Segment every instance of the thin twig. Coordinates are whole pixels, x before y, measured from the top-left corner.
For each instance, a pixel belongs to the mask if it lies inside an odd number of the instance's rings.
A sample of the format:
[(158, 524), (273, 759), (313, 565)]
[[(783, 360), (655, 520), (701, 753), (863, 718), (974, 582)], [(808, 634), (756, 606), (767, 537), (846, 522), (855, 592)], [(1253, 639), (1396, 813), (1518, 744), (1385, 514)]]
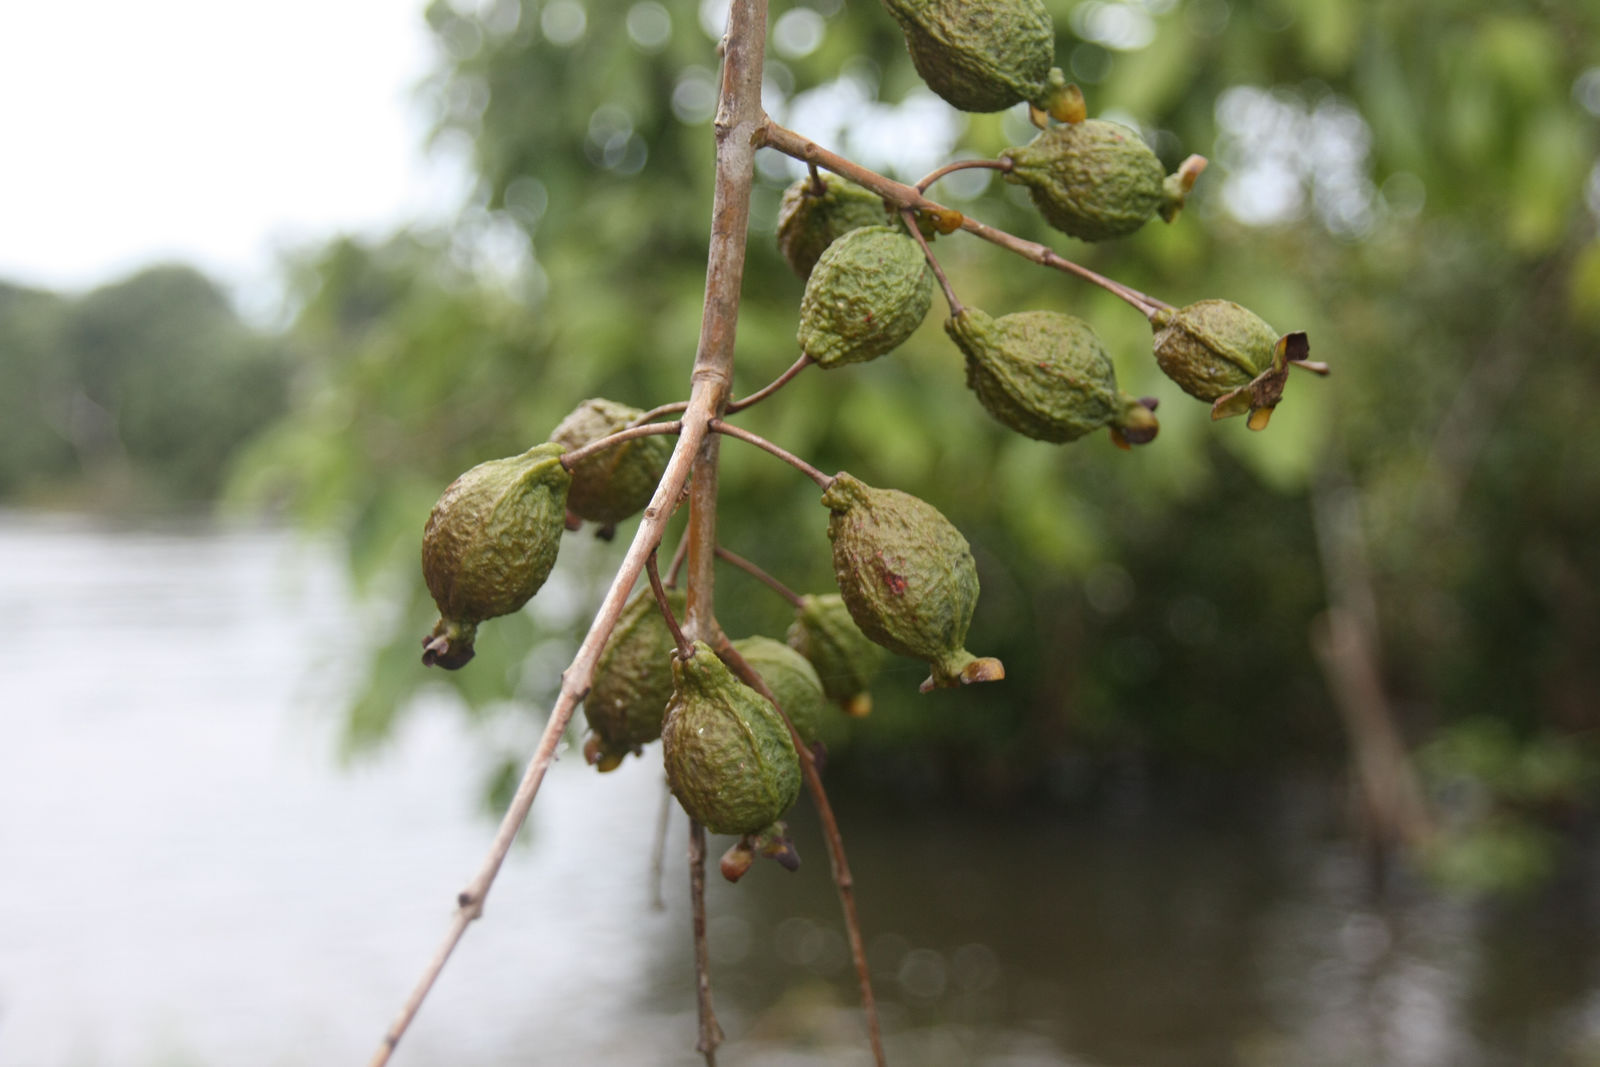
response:
[(563, 467), (569, 472), (592, 455), (606, 450), (614, 446), (639, 437), (664, 434), (678, 434), (682, 428), (682, 423), (678, 421), (664, 423), (644, 425), (633, 425), (617, 432), (561, 454), (560, 461)]
[[(766, 21), (766, 0), (733, 0), (716, 127), (717, 157), (705, 302), (690, 397), (674, 452), (590, 629), (562, 677), (562, 686), (545, 729), (478, 873), (457, 898), (457, 909), (445, 937), (371, 1060), (371, 1067), (386, 1065), (470, 923), (482, 914), (484, 901), (528, 813), (579, 701), (589, 690), (597, 660), (650, 553), (654, 551), (694, 467), (708, 458), (702, 446), (711, 445), (710, 460), (714, 464), (716, 437), (708, 433), (710, 420), (725, 406), (732, 378), (735, 333), (744, 268), (755, 146), (765, 119), (760, 100)], [(715, 468), (701, 473), (715, 488)], [(711, 558), (715, 533), (704, 554)], [(691, 620), (696, 587), (691, 586)]]
[(787, 600), (797, 608), (803, 607), (803, 599), (777, 579), (753, 562), (727, 549), (719, 544), (716, 549), (717, 556), (754, 577), (765, 584)]
[(682, 567), (686, 558), (689, 540), (685, 537), (680, 539), (669, 567), (665, 585), (670, 589), (676, 588)]
[(689, 405), (687, 401), (678, 401), (657, 406), (643, 413), (632, 421), (628, 428), (632, 428), (645, 425), (666, 414), (678, 414), (686, 411)]
[(830, 859), (830, 865), (843, 910), (847, 935), (856, 972), (871, 1047), (877, 1067), (885, 1067), (886, 1060), (882, 1044), (881, 1031), (856, 905), (852, 875), (848, 864), (843, 841), (810, 747), (806, 745), (764, 680), (723, 636), (718, 644), (717, 653), (733, 672), (770, 702), (784, 721), (798, 755), (803, 776), (822, 823)]
[(677, 647), (680, 659), (686, 659), (693, 655), (693, 648), (686, 638), (673, 611), (658, 571), (656, 561), (657, 553), (653, 551), (646, 560), (646, 571), (657, 605)]
[(992, 169), (1008, 172), (1013, 168), (1013, 163), (1008, 159), (991, 160), (987, 159), (967, 159), (954, 161), (939, 168), (923, 178), (916, 184), (915, 189), (920, 193), (924, 193), (934, 182), (951, 173), (967, 169), (981, 168)]
[(711, 996), (705, 889), (706, 831), (699, 822), (690, 817), (688, 851), (698, 1014), (698, 1038), (696, 1048), (703, 1054), (708, 1067), (716, 1067), (716, 1048), (723, 1042), (724, 1034), (715, 1017)]
[(664, 857), (669, 818), (673, 802), (673, 795), (663, 779), (661, 799), (652, 847), (650, 871), (650, 903), (652, 910), (659, 911), (665, 910), (663, 891)]
[(810, 464), (777, 445), (751, 432), (729, 424), (719, 419), (713, 419), (710, 427), (715, 433), (728, 435), (756, 446), (778, 457), (804, 473), (820, 487), (825, 490), (833, 483), (834, 477), (825, 474)]
[(937, 217), (962, 216), (960, 228), (1027, 259), (1069, 273), (1103, 288), (1132, 305), (1148, 318), (1170, 305), (1064, 258), (1043, 244), (1026, 240), (978, 221), (926, 198), (917, 188), (895, 181), (834, 153), (768, 119), (762, 133), (762, 143), (793, 158), (828, 169), (876, 193), (900, 209), (908, 208)]
[(901, 214), (911, 235), (919, 245), (947, 300), (952, 316), (958, 316), (963, 312), (964, 306), (956, 295), (944, 271), (917, 223), (914, 211), (909, 208), (902, 208)]
[(815, 361), (808, 355), (803, 354), (791, 366), (772, 382), (748, 396), (731, 402), (727, 405), (726, 413), (731, 414), (748, 408), (772, 395)]
[(808, 161), (809, 175), (812, 183), (811, 188), (814, 193), (819, 196), (825, 195), (827, 191), (827, 187), (816, 164)]

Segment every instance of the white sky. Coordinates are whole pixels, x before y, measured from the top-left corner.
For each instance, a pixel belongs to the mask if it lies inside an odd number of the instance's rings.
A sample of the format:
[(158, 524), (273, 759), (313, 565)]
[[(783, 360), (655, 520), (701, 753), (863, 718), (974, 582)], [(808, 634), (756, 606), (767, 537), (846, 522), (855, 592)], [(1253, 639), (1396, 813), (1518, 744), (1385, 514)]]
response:
[(189, 260), (235, 285), (257, 286), (270, 276), (275, 252), (342, 231), (380, 232), (405, 219), (439, 215), (453, 209), (463, 193), (463, 169), (425, 159), (420, 148), (425, 126), (410, 89), (429, 67), (431, 53), (420, 0), (273, 0), (269, 3), (218, 3), (212, 0), (0, 0), (0, 279), (52, 288), (77, 290), (116, 278), (151, 260)]

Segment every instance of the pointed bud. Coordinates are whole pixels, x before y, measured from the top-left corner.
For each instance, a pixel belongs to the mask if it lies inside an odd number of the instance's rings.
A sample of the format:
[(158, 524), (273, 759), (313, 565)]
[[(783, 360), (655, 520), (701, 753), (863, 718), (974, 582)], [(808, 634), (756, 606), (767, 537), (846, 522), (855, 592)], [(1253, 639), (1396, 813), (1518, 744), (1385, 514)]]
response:
[(764, 636), (752, 636), (732, 642), (733, 647), (773, 692), (777, 705), (789, 719), (803, 740), (809, 744), (817, 739), (826, 702), (821, 682), (812, 664), (801, 654), (785, 644)]
[(883, 663), (884, 649), (866, 637), (856, 625), (839, 594), (805, 595), (786, 636), (787, 644), (806, 658), (815, 669), (826, 696), (841, 705), (848, 715), (861, 718), (871, 712), (871, 697), (867, 690)]
[(1201, 301), (1176, 310), (1162, 309), (1152, 316), (1155, 356), (1163, 372), (1194, 398), (1212, 401), (1212, 419), (1249, 414), (1248, 425), (1252, 430), (1264, 429), (1282, 395), (1290, 365), (1326, 375), (1327, 365), (1307, 360), (1310, 348), (1304, 332), (1278, 336), (1264, 320), (1234, 302), (1216, 299)]
[(871, 360), (898, 347), (918, 328), (929, 310), (934, 296), (934, 278), (919, 245), (901, 230), (884, 226), (857, 228), (835, 241), (822, 255), (810, 277), (803, 296), (797, 337), (801, 350), (824, 368)]
[(946, 330), (967, 357), (967, 383), (991, 415), (1004, 425), (1028, 437), (1049, 442), (1069, 442), (1105, 426), (1123, 443), (1146, 443), (1153, 440), (1159, 427), (1149, 407), (1118, 389), (1111, 359), (1087, 323), (1068, 314), (1050, 311), (1021, 312), (995, 319), (969, 306), (946, 323)]
[(571, 478), (559, 462), (562, 446), (544, 443), (519, 456), (479, 464), (457, 478), (441, 495), (427, 522), (421, 549), (424, 578), (442, 617), (424, 643), (424, 663), (456, 670), (472, 657), (472, 644), (477, 622), (519, 610), (543, 585), (555, 562), (564, 526), (567, 493)]
[(978, 659), (963, 647), (979, 591), (975, 564), (967, 541), (937, 509), (915, 497), (897, 490), (875, 489), (842, 471), (822, 495), (822, 503), (830, 508), (829, 537), (832, 542), (835, 575), (844, 602), (861, 632), (890, 651), (928, 661), (934, 670), (921, 690), (1002, 679), (1004, 671), (999, 659)]
[(957, 109), (970, 112), (998, 112), (1025, 100), (1067, 122), (1066, 85), (1060, 70), (1053, 68), (1056, 30), (1042, 0), (988, 0), (979, 4), (969, 0), (883, 0), (902, 28), (915, 68), (929, 88)]
[[(674, 689), (671, 661), (676, 645), (650, 588), (644, 588), (627, 603), (597, 661), (593, 683), (584, 701), (584, 711), (593, 735), (590, 739), (597, 756), (588, 760), (602, 771), (613, 769), (623, 757), (660, 736), (666, 706)], [(682, 591), (668, 590), (668, 602), (676, 614), (682, 615), (687, 601)]]
[(662, 729), (663, 752), (669, 786), (687, 813), (712, 832), (739, 835), (757, 832), (777, 820), (797, 798), (800, 782), (799, 760), (788, 731), (770, 703), (735, 678), (704, 642), (696, 642), (692, 657), (672, 660), (675, 688)]
[(1011, 163), (1006, 180), (1026, 186), (1039, 212), (1058, 230), (1087, 241), (1105, 240), (1132, 233), (1158, 213), (1169, 222), (1176, 214), (1205, 161), (1194, 155), (1169, 182), (1159, 160), (1134, 129), (1098, 119), (1047, 128), (1025, 146), (1008, 149), (1000, 158)]
[(836, 240), (852, 230), (865, 226), (883, 226), (889, 217), (884, 202), (875, 194), (834, 174), (819, 171), (821, 186), (809, 175), (791, 184), (783, 195), (778, 215), (777, 238), (780, 251), (795, 273), (803, 279), (808, 279), (822, 253)]

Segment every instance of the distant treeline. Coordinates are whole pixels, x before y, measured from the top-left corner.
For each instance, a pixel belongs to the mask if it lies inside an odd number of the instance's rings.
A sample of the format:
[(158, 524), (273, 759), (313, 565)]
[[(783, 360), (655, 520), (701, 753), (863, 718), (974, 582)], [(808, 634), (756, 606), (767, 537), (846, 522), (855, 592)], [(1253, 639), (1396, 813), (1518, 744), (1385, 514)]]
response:
[(191, 267), (172, 265), (147, 268), (128, 278), (75, 297), (0, 282), (0, 420), (5, 446), (0, 452), (0, 502), (60, 501), (137, 510), (164, 509), (208, 500), (219, 490), (230, 455), (285, 410), (289, 365), (284, 340), (258, 332), (240, 320), (218, 285)]

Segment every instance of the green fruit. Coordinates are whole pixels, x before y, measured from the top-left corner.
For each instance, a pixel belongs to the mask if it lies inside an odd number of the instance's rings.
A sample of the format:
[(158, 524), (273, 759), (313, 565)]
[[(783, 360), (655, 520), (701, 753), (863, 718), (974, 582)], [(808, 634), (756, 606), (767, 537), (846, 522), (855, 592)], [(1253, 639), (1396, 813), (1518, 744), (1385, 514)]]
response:
[[(637, 513), (647, 506), (668, 464), (674, 446), (666, 435), (638, 437), (607, 448), (579, 462), (573, 469), (567, 507), (580, 518), (609, 526)], [(571, 451), (620, 431), (644, 414), (642, 410), (601, 398), (586, 399), (557, 426), (550, 439)]]
[[(593, 682), (583, 704), (593, 736), (585, 746), (585, 757), (602, 772), (614, 769), (626, 755), (660, 736), (665, 709), (674, 689), (671, 658), (676, 646), (651, 589), (645, 587), (627, 603), (597, 661)], [(680, 618), (687, 602), (684, 593), (670, 589), (667, 602)]]
[(752, 636), (733, 642), (733, 647), (762, 679), (772, 691), (777, 703), (801, 737), (807, 743), (817, 740), (826, 701), (822, 684), (814, 667), (805, 657), (785, 644), (763, 636)]
[(1326, 365), (1308, 360), (1309, 346), (1305, 333), (1297, 332), (1281, 336), (1255, 314), (1231, 301), (1213, 299), (1198, 302), (1177, 310), (1161, 309), (1152, 316), (1155, 356), (1163, 372), (1194, 398), (1212, 401), (1213, 420), (1249, 413), (1248, 426), (1254, 430), (1264, 429), (1282, 395), (1290, 365), (1326, 375)]
[(777, 820), (798, 796), (801, 776), (799, 758), (784, 723), (768, 701), (736, 679), (704, 642), (696, 642), (693, 655), (686, 660), (671, 659), (676, 688), (669, 702), (662, 731), (663, 753), (669, 786), (687, 813), (711, 832), (740, 835), (759, 832)]
[(967, 357), (967, 383), (993, 418), (1017, 432), (1035, 439), (1057, 443), (1072, 441), (1102, 427), (1109, 427), (1118, 444), (1147, 443), (1155, 438), (1159, 426), (1148, 403), (1136, 399), (1118, 389), (1111, 359), (1087, 323), (1072, 316), (1054, 311), (1027, 311), (995, 319), (978, 309), (968, 307), (948, 321), (945, 329)]
[(810, 176), (799, 179), (786, 189), (779, 210), (777, 233), (779, 249), (795, 273), (803, 279), (809, 278), (819, 257), (837, 239), (852, 230), (865, 226), (882, 226), (886, 219), (886, 208), (881, 198), (860, 186), (827, 172), (819, 172), (822, 190)]
[(872, 701), (867, 690), (883, 662), (885, 650), (860, 631), (839, 594), (805, 595), (786, 636), (787, 643), (806, 658), (815, 669), (827, 698), (840, 704), (847, 713), (859, 717), (870, 713)]
[(934, 294), (934, 279), (920, 246), (902, 231), (885, 226), (855, 228), (826, 247), (812, 272), (803, 296), (797, 337), (801, 350), (824, 368), (871, 360), (896, 348), (918, 328), (930, 308)]
[(1026, 186), (1038, 210), (1054, 228), (1087, 241), (1100, 241), (1132, 233), (1158, 213), (1169, 222), (1175, 216), (1203, 162), (1190, 163), (1168, 180), (1157, 157), (1133, 129), (1098, 119), (1047, 128), (1025, 146), (1007, 149), (999, 158), (1011, 164), (1006, 180)]
[(925, 660), (932, 666), (932, 676), (921, 685), (922, 690), (1003, 678), (1005, 670), (998, 659), (975, 657), (963, 647), (980, 588), (969, 543), (937, 509), (915, 497), (897, 490), (871, 488), (847, 473), (840, 473), (822, 495), (822, 503), (831, 509), (829, 528), (835, 575), (845, 606), (864, 634), (890, 651)]
[(1064, 120), (1063, 99), (1068, 90), (1060, 70), (1053, 68), (1056, 31), (1042, 0), (884, 0), (885, 5), (902, 27), (914, 65), (927, 86), (953, 106), (967, 112), (995, 112), (1025, 101)]
[(571, 479), (559, 460), (563, 448), (546, 442), (518, 456), (478, 464), (451, 483), (434, 506), (423, 534), (422, 564), (425, 580), (442, 616), (424, 643), (424, 663), (456, 670), (473, 656), (472, 643), (478, 621), (518, 611), (543, 585), (554, 565), (564, 527), (567, 494)]

